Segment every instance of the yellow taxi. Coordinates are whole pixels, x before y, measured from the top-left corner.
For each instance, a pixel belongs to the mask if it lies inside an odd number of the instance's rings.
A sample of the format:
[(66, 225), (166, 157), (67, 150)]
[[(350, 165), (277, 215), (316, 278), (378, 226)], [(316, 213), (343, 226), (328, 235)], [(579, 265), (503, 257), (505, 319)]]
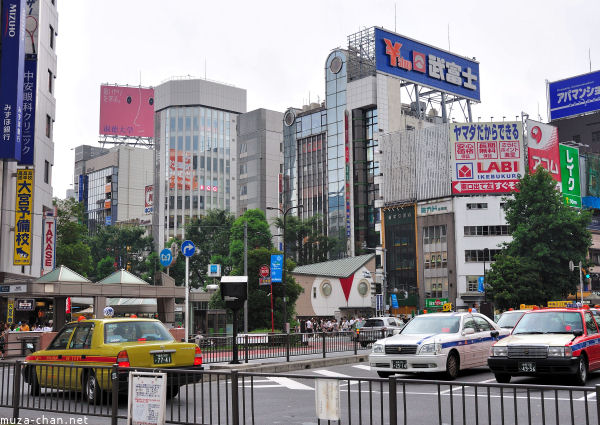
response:
[[(37, 351), (26, 357), (23, 371), (24, 379), (29, 385), (31, 395), (39, 395), (41, 387), (64, 390), (81, 391), (88, 400), (94, 403), (100, 399), (101, 391), (111, 391), (110, 368), (106, 367), (117, 364), (119, 368), (171, 368), (191, 370), (202, 370), (202, 356), (200, 348), (195, 344), (176, 341), (162, 322), (154, 319), (130, 318), (105, 318), (84, 320), (67, 324), (55, 337), (45, 350)], [(179, 391), (179, 386), (191, 383), (190, 379), (181, 379), (177, 376), (168, 374), (167, 385), (167, 396), (173, 398)], [(119, 375), (119, 391), (127, 391), (128, 370), (122, 369)], [(97, 369), (88, 366), (106, 366)], [(200, 377), (195, 376), (194, 382)]]

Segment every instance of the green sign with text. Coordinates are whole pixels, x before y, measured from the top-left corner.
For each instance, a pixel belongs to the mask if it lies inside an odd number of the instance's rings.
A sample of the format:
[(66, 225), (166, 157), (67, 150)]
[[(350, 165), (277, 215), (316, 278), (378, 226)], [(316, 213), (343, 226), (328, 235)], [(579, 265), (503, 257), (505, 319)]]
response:
[(581, 208), (581, 194), (580, 187), (579, 164), (579, 155), (578, 148), (559, 144), (560, 152), (561, 173), (562, 189), (562, 197), (566, 205), (575, 208)]
[(425, 301), (425, 308), (442, 308), (444, 304), (448, 303), (448, 298), (426, 298)]

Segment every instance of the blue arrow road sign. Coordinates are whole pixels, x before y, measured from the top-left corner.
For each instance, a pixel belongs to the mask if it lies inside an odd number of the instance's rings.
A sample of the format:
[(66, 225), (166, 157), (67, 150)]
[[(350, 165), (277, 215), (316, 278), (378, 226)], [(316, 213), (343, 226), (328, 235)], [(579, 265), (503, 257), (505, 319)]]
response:
[(191, 257), (194, 254), (195, 250), (195, 246), (193, 242), (189, 240), (187, 240), (182, 243), (181, 247), (181, 251), (183, 255), (187, 257)]
[(160, 252), (160, 264), (164, 267), (169, 267), (172, 261), (173, 257), (170, 249), (166, 248)]

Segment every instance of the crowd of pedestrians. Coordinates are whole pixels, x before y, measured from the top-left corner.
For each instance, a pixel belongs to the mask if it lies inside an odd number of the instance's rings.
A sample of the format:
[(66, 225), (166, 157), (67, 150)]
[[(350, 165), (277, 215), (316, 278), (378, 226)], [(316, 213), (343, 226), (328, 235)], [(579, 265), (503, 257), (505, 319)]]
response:
[(299, 331), (308, 333), (329, 332), (338, 332), (340, 331), (345, 332), (354, 330), (358, 327), (366, 320), (362, 317), (355, 317), (347, 318), (343, 317), (339, 320), (332, 318), (310, 318), (300, 321)]

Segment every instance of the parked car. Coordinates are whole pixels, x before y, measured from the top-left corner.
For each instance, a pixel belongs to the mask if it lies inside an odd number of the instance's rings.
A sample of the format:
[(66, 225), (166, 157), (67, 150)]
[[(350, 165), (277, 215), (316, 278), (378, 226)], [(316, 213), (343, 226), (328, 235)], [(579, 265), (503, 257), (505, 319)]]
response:
[[(38, 395), (43, 387), (64, 390), (82, 391), (85, 397), (92, 403), (100, 399), (100, 391), (111, 391), (110, 369), (104, 368), (100, 369), (75, 367), (56, 368), (52, 366), (111, 366), (115, 364), (123, 368), (135, 367), (146, 368), (171, 368), (197, 370), (202, 369), (202, 355), (199, 346), (192, 343), (176, 342), (162, 322), (152, 319), (113, 318), (109, 319), (93, 319), (70, 323), (61, 329), (46, 349), (35, 352), (28, 356), (23, 370), (24, 379), (29, 385), (31, 395)], [(167, 379), (167, 397), (173, 397), (179, 392), (179, 385), (189, 384), (188, 380), (180, 380), (169, 375)], [(119, 392), (127, 391), (128, 370), (123, 370), (119, 375)]]
[(493, 342), (508, 335), (510, 331), (502, 328), (480, 313), (452, 312), (427, 314), (415, 317), (403, 328), (400, 334), (376, 341), (369, 357), (370, 368), (381, 377), (388, 377), (396, 373), (444, 372), (448, 379), (455, 379), (461, 369), (485, 366), (489, 351)]
[(600, 353), (597, 348), (600, 343), (600, 331), (592, 313), (587, 309), (562, 308), (535, 310), (525, 313), (513, 330), (511, 335), (493, 345), (487, 362), (499, 383), (509, 383), (512, 376), (525, 375), (531, 376), (550, 375), (564, 375), (571, 376), (576, 384), (585, 385), (589, 371), (600, 369)]
[(363, 348), (379, 339), (399, 333), (404, 326), (404, 323), (394, 317), (374, 317), (366, 320), (362, 326), (356, 330), (356, 340), (360, 343)]
[(507, 329), (512, 329), (523, 315), (529, 310), (510, 310), (502, 313), (496, 322), (499, 327)]

